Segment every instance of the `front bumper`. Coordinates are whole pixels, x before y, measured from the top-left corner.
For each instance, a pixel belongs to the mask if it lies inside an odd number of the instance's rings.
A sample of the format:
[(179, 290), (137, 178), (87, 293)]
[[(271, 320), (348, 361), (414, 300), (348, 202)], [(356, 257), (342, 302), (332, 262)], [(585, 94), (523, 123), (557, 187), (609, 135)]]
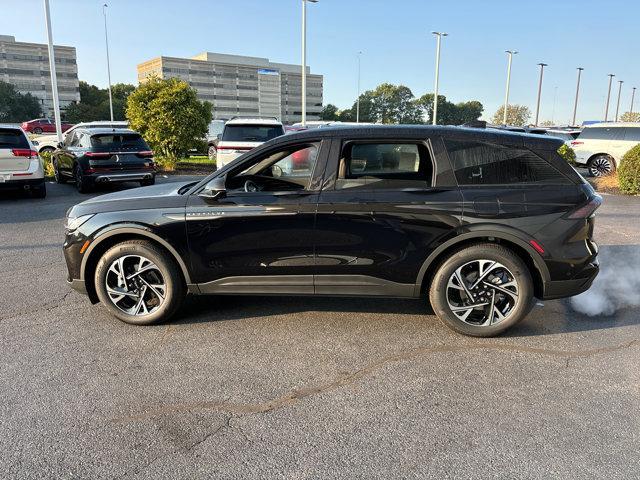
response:
[(588, 264), (576, 277), (567, 280), (551, 281), (547, 282), (544, 286), (544, 293), (543, 300), (549, 300), (575, 296), (589, 289), (599, 272), (599, 264), (595, 261)]

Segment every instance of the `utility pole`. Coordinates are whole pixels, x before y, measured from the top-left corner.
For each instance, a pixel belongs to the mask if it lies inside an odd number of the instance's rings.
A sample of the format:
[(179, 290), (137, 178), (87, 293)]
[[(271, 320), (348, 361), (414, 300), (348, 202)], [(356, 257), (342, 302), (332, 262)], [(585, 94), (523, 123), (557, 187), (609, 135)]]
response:
[(507, 125), (507, 116), (509, 99), (510, 81), (512, 61), (513, 56), (519, 52), (517, 51), (507, 50), (506, 52), (508, 55), (508, 60), (507, 77), (505, 97), (503, 116), (503, 124)]
[(306, 86), (306, 6), (307, 2), (315, 3), (319, 0), (302, 0), (302, 80), (301, 91), (302, 103), (301, 114), (302, 116), (301, 123), (304, 128), (306, 125), (306, 112), (307, 108), (306, 101), (307, 103)]
[(619, 89), (617, 101), (616, 111), (615, 118), (615, 122), (618, 122), (619, 112), (620, 103), (621, 97), (621, 92), (623, 81), (618, 81), (619, 85)]
[(60, 113), (58, 94), (57, 79), (55, 61), (55, 56), (52, 36), (52, 32), (50, 15), (49, 0), (44, 0), (44, 6), (47, 32), (48, 46), (48, 50), (51, 80), (52, 96), (54, 111), (54, 115), (58, 142), (62, 142), (62, 135)]
[(572, 126), (576, 126), (576, 118), (578, 102), (580, 85), (581, 76), (581, 72), (585, 69), (581, 67), (578, 67), (577, 70), (578, 71), (577, 78), (577, 83), (575, 99), (574, 108), (573, 113)]
[(633, 87), (632, 90), (631, 104), (630, 109), (630, 113), (633, 113), (634, 102), (636, 87)]
[(544, 67), (549, 65), (544, 63), (539, 63), (540, 69), (540, 73), (538, 89), (537, 100), (536, 112), (535, 119), (535, 126), (537, 127), (539, 123), (539, 114), (540, 108), (541, 94), (543, 78)]
[(359, 123), (360, 113), (360, 91), (361, 69), (361, 59), (362, 51), (359, 51), (358, 54), (357, 58), (358, 62), (357, 83), (357, 91), (356, 114), (356, 123)]
[(107, 31), (107, 23), (106, 8), (109, 6), (105, 3), (103, 6), (104, 26), (105, 34), (106, 56), (107, 62), (108, 84), (109, 101), (110, 109), (110, 118), (112, 123), (114, 120), (113, 107), (112, 92), (111, 83), (110, 68), (109, 47)]
[(437, 125), (437, 117), (438, 97), (439, 75), (440, 52), (441, 48), (441, 41), (442, 37), (449, 35), (444, 32), (437, 32), (433, 31), (435, 32), (431, 32), (436, 36), (437, 43), (436, 44), (436, 55), (435, 78), (434, 94), (433, 117), (432, 121), (433, 125)]
[(605, 117), (604, 122), (608, 121), (608, 114), (610, 98), (611, 88), (612, 84), (612, 80), (615, 75), (613, 74), (608, 74), (609, 77), (608, 92), (606, 100), (605, 113)]

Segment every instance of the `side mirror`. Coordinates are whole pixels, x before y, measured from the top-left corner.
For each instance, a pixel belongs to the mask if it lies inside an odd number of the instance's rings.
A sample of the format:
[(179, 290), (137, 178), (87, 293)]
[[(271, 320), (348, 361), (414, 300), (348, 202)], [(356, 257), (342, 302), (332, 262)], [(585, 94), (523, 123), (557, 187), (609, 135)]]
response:
[(200, 196), (213, 199), (221, 197), (226, 194), (226, 185), (225, 187), (226, 179), (226, 174), (215, 178), (201, 191)]
[(222, 138), (222, 135), (221, 133), (216, 135), (216, 138), (219, 142)]

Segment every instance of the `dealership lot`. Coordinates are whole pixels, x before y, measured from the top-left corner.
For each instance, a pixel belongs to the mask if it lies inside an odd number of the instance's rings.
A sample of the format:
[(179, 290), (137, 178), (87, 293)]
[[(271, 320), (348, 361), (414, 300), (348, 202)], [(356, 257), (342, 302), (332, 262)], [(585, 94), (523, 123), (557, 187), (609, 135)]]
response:
[[(610, 316), (587, 317), (572, 310), (569, 301), (547, 301), (505, 336), (493, 339), (474, 339), (456, 335), (439, 323), (422, 303), (409, 300), (253, 297), (193, 297), (172, 323), (142, 328), (123, 324), (67, 287), (61, 249), (63, 216), (68, 207), (84, 199), (71, 186), (48, 184), (48, 199), (0, 198), (0, 470), (8, 478), (155, 478), (159, 477), (292, 478), (414, 477), (429, 474), (439, 477), (481, 477), (629, 478), (638, 475), (640, 431), (640, 321), (637, 308), (622, 309)], [(631, 258), (640, 251), (640, 198), (607, 195), (597, 216), (596, 234), (604, 259), (613, 255)]]

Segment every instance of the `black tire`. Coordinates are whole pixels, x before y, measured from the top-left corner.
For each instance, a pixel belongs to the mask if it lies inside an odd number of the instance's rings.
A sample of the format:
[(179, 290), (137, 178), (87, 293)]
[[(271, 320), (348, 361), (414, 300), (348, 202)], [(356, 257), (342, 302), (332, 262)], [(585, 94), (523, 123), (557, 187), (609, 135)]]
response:
[(216, 147), (214, 145), (210, 145), (208, 148), (208, 153), (207, 151), (208, 157), (211, 161), (212, 159), (212, 161), (216, 159), (217, 151)]
[(144, 187), (146, 186), (150, 186), (155, 184), (155, 177), (151, 178), (153, 179), (143, 180), (140, 182), (140, 186)]
[(85, 178), (81, 169), (80, 165), (76, 165), (74, 172), (74, 176), (75, 184), (76, 188), (79, 193), (87, 193), (91, 191), (92, 186), (89, 180)]
[(616, 168), (615, 160), (611, 156), (604, 154), (600, 155), (596, 155), (590, 159), (587, 166), (589, 173), (592, 177), (605, 177), (611, 175), (615, 172)]
[[(111, 248), (101, 257), (96, 268), (94, 278), (97, 295), (104, 306), (116, 317), (126, 323), (138, 325), (149, 325), (165, 321), (172, 317), (180, 307), (186, 294), (186, 287), (181, 270), (173, 258), (165, 251), (149, 241), (141, 240), (131, 240), (116, 245)], [(116, 306), (107, 293), (106, 276), (113, 262), (126, 255), (139, 255), (153, 262), (161, 273), (166, 286), (164, 301), (152, 313), (140, 315), (132, 315), (126, 313)]]
[(46, 188), (46, 183), (43, 182), (42, 184), (35, 187), (31, 189), (31, 194), (32, 198), (35, 198), (42, 199), (46, 198), (47, 193)]
[[(486, 243), (469, 246), (453, 253), (440, 265), (433, 279), (429, 294), (431, 305), (435, 313), (444, 324), (455, 331), (462, 334), (477, 337), (489, 337), (498, 335), (519, 322), (526, 317), (533, 305), (533, 296), (534, 290), (532, 278), (528, 268), (522, 260), (511, 250), (502, 246), (495, 244)], [(449, 281), (458, 268), (481, 259), (498, 262), (508, 269), (517, 283), (517, 299), (504, 319), (496, 323), (482, 326), (468, 323), (453, 313), (447, 299)]]
[(53, 166), (55, 180), (57, 184), (62, 184), (66, 183), (66, 179), (60, 172), (56, 161), (52, 159), (51, 161)]
[(38, 127), (36, 127), (35, 129), (34, 127), (33, 133), (37, 135), (39, 135), (43, 133), (43, 132), (42, 128)]
[(39, 154), (41, 155), (44, 154), (51, 153), (56, 150), (52, 147), (43, 147), (39, 150)]

